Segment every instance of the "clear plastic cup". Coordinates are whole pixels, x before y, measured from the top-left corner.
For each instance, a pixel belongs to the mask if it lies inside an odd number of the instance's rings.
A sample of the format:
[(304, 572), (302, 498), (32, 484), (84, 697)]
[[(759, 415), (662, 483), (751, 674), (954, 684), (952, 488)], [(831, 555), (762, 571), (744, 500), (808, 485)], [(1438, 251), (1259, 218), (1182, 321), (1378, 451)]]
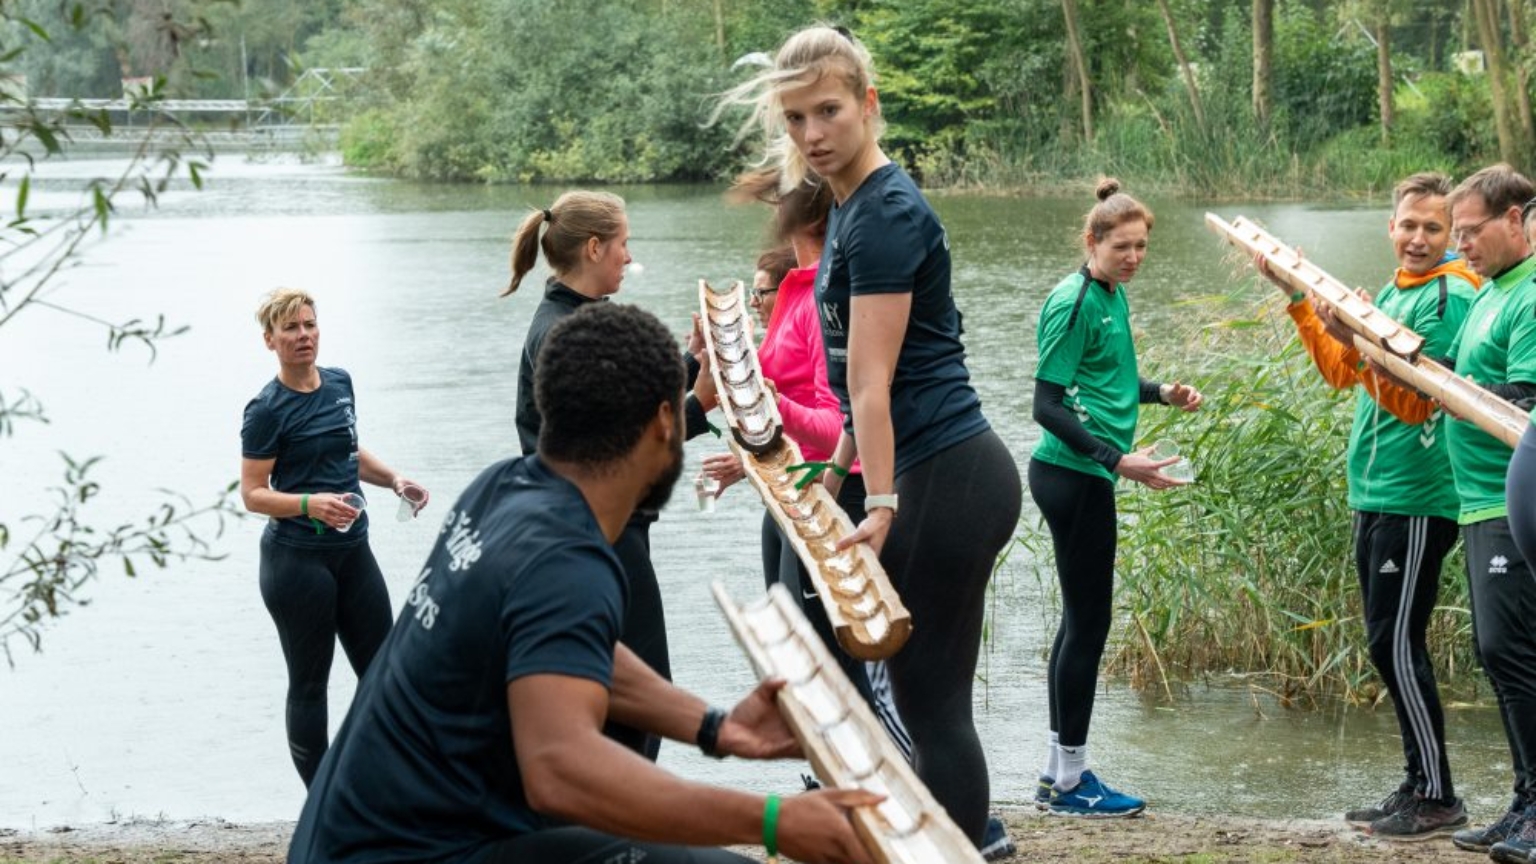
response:
[(1188, 458), (1183, 456), (1180, 448), (1176, 443), (1169, 440), (1164, 439), (1156, 442), (1149, 458), (1160, 461), (1175, 457), (1179, 460), (1160, 469), (1160, 473), (1169, 479), (1182, 483), (1194, 482), (1195, 476), (1194, 470)]
[(694, 483), (699, 511), (706, 513), (715, 513), (717, 496), (721, 488), (718, 480), (706, 474), (701, 473), (695, 478)]
[(397, 512), (397, 521), (406, 522), (411, 520), (426, 502), (427, 494), (425, 489), (419, 486), (407, 483), (400, 489), (400, 500)]
[[(366, 509), (366, 501), (363, 496), (357, 493), (346, 493), (341, 496), (342, 502), (358, 510), (360, 515), (362, 511)], [(356, 521), (355, 519), (336, 527), (336, 530), (341, 533), (347, 533)]]

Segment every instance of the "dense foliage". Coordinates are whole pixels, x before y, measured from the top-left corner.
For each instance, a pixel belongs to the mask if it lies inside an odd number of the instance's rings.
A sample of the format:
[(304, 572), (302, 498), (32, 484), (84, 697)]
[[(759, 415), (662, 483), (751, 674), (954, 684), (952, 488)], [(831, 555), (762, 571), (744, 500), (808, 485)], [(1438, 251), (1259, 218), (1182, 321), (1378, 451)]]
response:
[[(1529, 0), (1497, 0), (1499, 39), (1510, 68), (1498, 70), (1509, 105), (1498, 111), (1489, 74), (1457, 72), (1457, 53), (1483, 47), (1470, 8), (1458, 0), (1276, 0), (1266, 120), (1255, 114), (1253, 0), (1075, 0), (1092, 116), (1079, 116), (1084, 83), (1074, 72), (1061, 0), (580, 0), (557, 4), (536, 0), (266, 0), (260, 3), (116, 0), (98, 22), (55, 42), (55, 50), (25, 60), (34, 94), (113, 95), (120, 75), (158, 74), (173, 67), (159, 15), (168, 10), (208, 25), (174, 48), (218, 75), (171, 77), (172, 88), (205, 97), (275, 93), (309, 67), (368, 67), (365, 96), (354, 100), (343, 147), (350, 163), (413, 177), (508, 182), (563, 180), (636, 181), (715, 178), (739, 166), (747, 154), (732, 144), (731, 123), (705, 127), (713, 95), (751, 71), (735, 59), (774, 48), (792, 30), (819, 19), (849, 24), (877, 58), (890, 149), (934, 184), (1048, 183), (1111, 171), (1200, 193), (1298, 195), (1321, 188), (1378, 189), (1403, 170), (1430, 167), (1464, 170), (1501, 157), (1526, 162), (1517, 115), (1529, 124)], [(29, 0), (45, 27), (62, 6), (49, 0)], [(1383, 99), (1377, 71), (1385, 58), (1393, 85)]]

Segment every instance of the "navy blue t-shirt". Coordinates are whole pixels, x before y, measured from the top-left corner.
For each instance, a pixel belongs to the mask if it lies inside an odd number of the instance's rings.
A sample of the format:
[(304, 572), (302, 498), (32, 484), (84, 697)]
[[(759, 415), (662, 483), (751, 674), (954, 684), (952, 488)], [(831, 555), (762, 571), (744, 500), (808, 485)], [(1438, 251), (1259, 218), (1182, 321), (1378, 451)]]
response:
[(847, 426), (852, 432), (852, 413), (847, 381), (847, 348), (852, 296), (891, 293), (912, 293), (910, 320), (898, 356), (890, 395), (897, 475), (938, 453), (989, 428), (965, 365), (959, 314), (951, 290), (951, 262), (946, 231), (910, 177), (892, 162), (874, 171), (847, 200), (833, 208), (815, 284), (830, 386), (840, 401)]
[(623, 570), (579, 490), (531, 456), (494, 464), (475, 479), (448, 513), (438, 539), (387, 640), (364, 677), (345, 722), (320, 765), (291, 842), (289, 863), (459, 861), (491, 842), (553, 826), (527, 805), (512, 742), (505, 686), (514, 679), (539, 673), (572, 676), (610, 686), (613, 660), (628, 598)]
[[(361, 493), (354, 393), (350, 375), (342, 369), (320, 367), (321, 386), (309, 394), (290, 389), (274, 377), (246, 407), (241, 432), (243, 457), (250, 459), (275, 459), (271, 475), (271, 488), (282, 493)], [(323, 547), (355, 545), (365, 539), (369, 522), (365, 510), (346, 534), (324, 527), (317, 533), (315, 522), (303, 516), (271, 519), (266, 530), (277, 542), (293, 546)]]

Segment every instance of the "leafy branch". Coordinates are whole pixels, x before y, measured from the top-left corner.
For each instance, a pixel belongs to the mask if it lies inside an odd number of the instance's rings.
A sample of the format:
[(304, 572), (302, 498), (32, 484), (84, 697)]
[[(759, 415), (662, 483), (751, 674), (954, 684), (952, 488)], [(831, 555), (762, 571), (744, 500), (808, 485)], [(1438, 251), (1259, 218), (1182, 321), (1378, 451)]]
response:
[(98, 575), (104, 565), (119, 561), (126, 575), (135, 578), (144, 562), (162, 570), (174, 561), (223, 559), (212, 544), (223, 535), (228, 520), (244, 516), (235, 495), (239, 482), (232, 482), (207, 503), (197, 504), (177, 492), (158, 490), (163, 497), (157, 508), (139, 519), (103, 529), (87, 520), (85, 510), (102, 490), (90, 472), (102, 459), (98, 456), (78, 461), (61, 452), (66, 466), (62, 485), (52, 487), (53, 511), (24, 517), (20, 523), (32, 526), (32, 533), (12, 552), (13, 535), (8, 527), (0, 523), (0, 587), (13, 592), (14, 606), (0, 610), (0, 646), (12, 666), (11, 639), (21, 636), (37, 651), (41, 645), (40, 625), (45, 618), (59, 617), (70, 604), (86, 605), (78, 593), (83, 585)]

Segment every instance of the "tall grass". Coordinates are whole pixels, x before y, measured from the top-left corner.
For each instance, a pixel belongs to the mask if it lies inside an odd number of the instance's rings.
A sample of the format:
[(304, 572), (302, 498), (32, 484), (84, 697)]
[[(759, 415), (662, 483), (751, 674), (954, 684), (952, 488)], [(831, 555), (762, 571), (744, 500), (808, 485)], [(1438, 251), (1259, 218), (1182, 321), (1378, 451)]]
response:
[[(1289, 318), (1272, 311), (1208, 326), (1177, 340), (1180, 367), (1200, 364), (1192, 380), (1208, 399), (1201, 412), (1148, 411), (1139, 432), (1144, 444), (1166, 437), (1178, 442), (1196, 467), (1197, 483), (1161, 493), (1120, 483), (1118, 504), (1122, 519), (1117, 570), (1117, 627), (1108, 652), (1108, 671), (1129, 676), (1134, 686), (1171, 694), (1184, 682), (1217, 676), (1239, 676), (1290, 705), (1333, 695), (1368, 704), (1385, 696), (1369, 663), (1360, 615), (1360, 594), (1352, 560), (1351, 515), (1346, 502), (1345, 459), (1353, 396), (1326, 388), (1296, 338)], [(1465, 580), (1458, 555), (1444, 567), (1441, 601), (1431, 624), (1431, 648), (1442, 679), (1467, 681), (1474, 667)], [(1151, 352), (1143, 363), (1149, 373), (1166, 366)]]

